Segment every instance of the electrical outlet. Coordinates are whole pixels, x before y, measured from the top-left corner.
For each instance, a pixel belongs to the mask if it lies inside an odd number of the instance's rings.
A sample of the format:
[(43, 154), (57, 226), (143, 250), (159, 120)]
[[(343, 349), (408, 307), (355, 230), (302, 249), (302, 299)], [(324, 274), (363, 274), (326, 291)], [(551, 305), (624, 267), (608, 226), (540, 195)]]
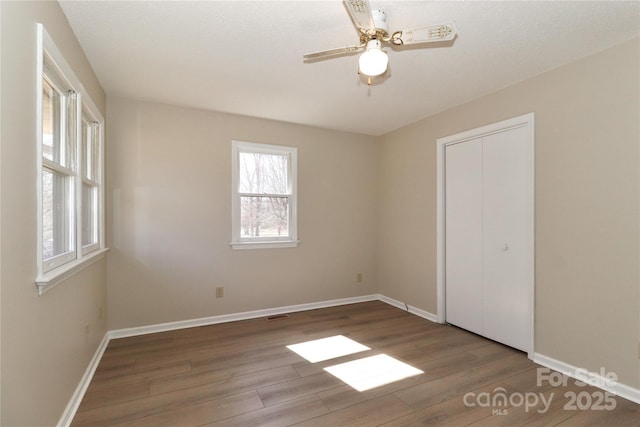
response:
[(216, 287), (216, 298), (223, 298), (224, 296), (224, 287)]
[(358, 283), (362, 283), (363, 279), (363, 277), (362, 273), (357, 273), (356, 282)]

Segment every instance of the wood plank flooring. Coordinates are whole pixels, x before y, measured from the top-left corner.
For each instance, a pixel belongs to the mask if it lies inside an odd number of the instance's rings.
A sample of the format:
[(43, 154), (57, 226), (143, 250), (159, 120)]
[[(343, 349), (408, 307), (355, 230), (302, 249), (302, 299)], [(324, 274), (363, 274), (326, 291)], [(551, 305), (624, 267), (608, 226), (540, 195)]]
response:
[[(436, 324), (378, 301), (289, 314), (288, 318), (274, 320), (256, 319), (113, 340), (109, 344), (72, 424), (76, 426), (346, 426), (412, 426), (419, 425), (472, 426), (531, 425), (587, 426), (591, 425), (640, 426), (640, 406), (616, 396), (614, 410), (571, 410), (565, 393), (583, 393), (583, 407), (588, 393), (594, 404), (600, 390), (592, 387), (578, 387), (570, 377), (565, 387), (553, 387), (545, 382), (538, 387), (536, 365), (520, 352), (452, 326)], [(383, 353), (419, 369), (425, 373), (362, 392), (357, 391), (322, 368)], [(372, 349), (322, 362), (310, 363), (285, 346), (341, 334)], [(489, 403), (501, 393), (508, 397), (506, 405)], [(534, 394), (539, 401), (529, 408), (517, 398), (528, 396), (533, 405)]]

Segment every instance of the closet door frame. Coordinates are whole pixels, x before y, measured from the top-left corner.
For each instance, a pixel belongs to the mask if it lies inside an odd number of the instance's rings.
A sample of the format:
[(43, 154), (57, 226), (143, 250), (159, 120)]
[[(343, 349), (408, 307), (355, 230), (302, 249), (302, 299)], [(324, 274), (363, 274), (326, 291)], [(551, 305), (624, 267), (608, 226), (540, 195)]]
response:
[(446, 216), (445, 203), (445, 154), (446, 146), (463, 142), (516, 128), (526, 127), (527, 131), (529, 152), (529, 179), (530, 185), (528, 198), (530, 205), (528, 222), (529, 226), (529, 272), (528, 276), (530, 328), (530, 344), (527, 350), (528, 356), (532, 360), (534, 353), (535, 331), (535, 304), (534, 225), (534, 214), (535, 210), (534, 201), (534, 112), (459, 133), (437, 139), (436, 144), (437, 170), (437, 314), (436, 318), (439, 323), (446, 323), (446, 282), (445, 245), (446, 241), (445, 230), (445, 220)]

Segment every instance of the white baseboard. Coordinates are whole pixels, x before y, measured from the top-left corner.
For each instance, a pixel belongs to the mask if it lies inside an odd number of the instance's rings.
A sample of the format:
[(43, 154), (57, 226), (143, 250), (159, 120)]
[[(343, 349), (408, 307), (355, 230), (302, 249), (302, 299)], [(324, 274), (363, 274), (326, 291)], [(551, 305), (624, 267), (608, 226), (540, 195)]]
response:
[(322, 308), (344, 305), (377, 300), (381, 298), (376, 294), (364, 296), (347, 298), (295, 305), (266, 309), (200, 318), (138, 327), (113, 330), (108, 332), (110, 339), (128, 337), (168, 331), (194, 327), (204, 326), (235, 321), (244, 320), (281, 314), (304, 311)]
[(106, 333), (93, 356), (86, 370), (74, 392), (57, 425), (57, 427), (66, 427), (70, 426), (96, 370), (110, 340), (108, 333)]
[(438, 321), (438, 316), (427, 311), (420, 309), (399, 301), (380, 294), (378, 294), (378, 299), (388, 304), (409, 312), (410, 313), (426, 319), (435, 323), (442, 323)]
[[(108, 331), (96, 351), (90, 363), (57, 425), (59, 427), (69, 427), (96, 370), (100, 360), (111, 339), (135, 336), (174, 330), (250, 319), (275, 315), (357, 303), (378, 300), (386, 303), (433, 322), (440, 323), (437, 316), (427, 311), (412, 306), (380, 294), (370, 295), (288, 306), (194, 319)], [(535, 353), (533, 357), (534, 362), (576, 378), (576, 372), (582, 372), (574, 366), (540, 354)], [(640, 403), (640, 390), (617, 382), (612, 386), (603, 389), (633, 402)], [(589, 373), (590, 378), (596, 378), (593, 373)], [(606, 384), (604, 380), (600, 384)]]
[(582, 368), (577, 367), (538, 353), (534, 353), (533, 357), (533, 361), (541, 365), (562, 373), (572, 378), (585, 382), (587, 378), (592, 380), (594, 386), (636, 403), (640, 404), (640, 390), (627, 385), (611, 381), (601, 376), (600, 373), (589, 372)]
[(216, 316), (137, 327), (107, 331), (96, 351), (59, 421), (56, 427), (69, 427), (77, 411), (102, 357), (111, 339), (128, 337), (187, 328), (264, 317), (273, 315), (303, 311), (370, 301), (379, 300), (380, 294), (369, 295), (296, 305)]

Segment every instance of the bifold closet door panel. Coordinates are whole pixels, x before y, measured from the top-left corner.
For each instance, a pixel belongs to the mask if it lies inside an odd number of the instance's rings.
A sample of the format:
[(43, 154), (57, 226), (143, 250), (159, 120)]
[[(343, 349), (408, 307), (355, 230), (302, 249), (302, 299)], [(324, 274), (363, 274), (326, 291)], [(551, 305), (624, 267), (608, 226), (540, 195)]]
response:
[(450, 323), (476, 333), (482, 334), (482, 289), (481, 285), (482, 271), (482, 145), (480, 139), (447, 146), (445, 152), (445, 199), (446, 211), (445, 222), (446, 244), (445, 251), (446, 301), (446, 321)]
[(482, 246), (483, 268), (482, 272), (483, 294), (483, 335), (518, 349), (526, 350), (529, 345), (530, 336), (529, 275), (529, 233), (530, 175), (529, 148), (526, 128), (518, 128), (483, 137), (483, 176), (482, 180), (483, 208), (482, 220), (483, 238)]

